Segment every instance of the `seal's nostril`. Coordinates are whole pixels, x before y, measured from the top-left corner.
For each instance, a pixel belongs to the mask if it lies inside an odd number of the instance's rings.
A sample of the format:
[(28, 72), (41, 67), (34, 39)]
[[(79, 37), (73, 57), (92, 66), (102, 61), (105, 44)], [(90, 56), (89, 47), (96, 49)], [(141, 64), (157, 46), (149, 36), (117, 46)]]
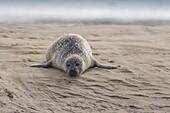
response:
[(70, 73), (76, 73), (76, 70), (74, 69), (70, 69)]

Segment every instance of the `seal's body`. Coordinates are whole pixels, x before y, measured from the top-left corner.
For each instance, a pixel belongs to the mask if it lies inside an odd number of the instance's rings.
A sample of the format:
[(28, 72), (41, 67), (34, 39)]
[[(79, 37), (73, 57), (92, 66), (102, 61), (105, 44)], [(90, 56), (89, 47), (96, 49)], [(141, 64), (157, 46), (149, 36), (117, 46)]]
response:
[(99, 63), (92, 55), (92, 51), (90, 46), (86, 40), (81, 36), (76, 34), (66, 34), (68, 35), (64, 35), (55, 40), (54, 42), (50, 44), (47, 50), (46, 57), (46, 62), (42, 64), (36, 65), (31, 65), (31, 67), (45, 67), (43, 68), (54, 67), (60, 69), (64, 71), (70, 76), (74, 77), (79, 75), (86, 70), (91, 67), (98, 67), (112, 69), (116, 69), (117, 67), (118, 66), (111, 65), (107, 65)]

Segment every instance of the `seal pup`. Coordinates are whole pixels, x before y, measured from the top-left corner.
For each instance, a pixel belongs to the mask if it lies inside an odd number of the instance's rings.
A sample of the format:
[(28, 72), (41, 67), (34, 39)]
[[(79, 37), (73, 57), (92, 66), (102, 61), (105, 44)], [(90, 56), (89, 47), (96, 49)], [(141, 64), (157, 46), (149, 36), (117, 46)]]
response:
[(104, 64), (101, 63), (94, 58), (92, 54), (92, 50), (89, 44), (82, 36), (75, 34), (67, 34), (60, 37), (50, 44), (48, 48), (47, 47), (46, 60), (44, 63), (40, 64), (31, 65), (31, 67), (40, 67), (47, 68), (52, 67), (60, 69), (64, 71), (71, 77), (76, 77), (88, 69), (93, 67), (97, 67), (109, 69), (117, 69), (119, 66)]

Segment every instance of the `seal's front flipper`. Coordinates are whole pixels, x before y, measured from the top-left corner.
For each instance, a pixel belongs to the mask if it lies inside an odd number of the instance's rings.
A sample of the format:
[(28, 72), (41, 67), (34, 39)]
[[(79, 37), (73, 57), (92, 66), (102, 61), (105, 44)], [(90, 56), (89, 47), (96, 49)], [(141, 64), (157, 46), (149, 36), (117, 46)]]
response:
[(99, 62), (95, 59), (94, 62), (94, 67), (96, 67), (108, 69), (117, 69), (117, 68), (121, 66), (119, 65), (120, 66), (112, 65), (103, 64)]
[(51, 60), (47, 62), (42, 64), (34, 64), (29, 67), (39, 67), (48, 68), (52, 67), (52, 63)]

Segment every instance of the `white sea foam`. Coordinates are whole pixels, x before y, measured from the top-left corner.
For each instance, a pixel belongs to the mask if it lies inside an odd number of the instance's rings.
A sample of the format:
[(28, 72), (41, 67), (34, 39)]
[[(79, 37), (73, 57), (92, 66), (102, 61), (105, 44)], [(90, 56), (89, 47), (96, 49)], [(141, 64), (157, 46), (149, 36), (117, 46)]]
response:
[(0, 1), (0, 21), (1, 23), (10, 22), (32, 22), (40, 20), (59, 20), (74, 21), (103, 20), (111, 20), (109, 21), (116, 20), (123, 21), (127, 22), (145, 20), (170, 20), (170, 7), (168, 7), (168, 3), (170, 6), (170, 2), (166, 0), (162, 0), (162, 2), (157, 0), (155, 2), (152, 0), (147, 0), (151, 2), (148, 2), (145, 0), (141, 3), (133, 0), (127, 0), (125, 3), (125, 0), (121, 0), (118, 2), (114, 0), (113, 1), (109, 0), (107, 0), (104, 2), (100, 0), (98, 2), (95, 0), (93, 2), (87, 1), (89, 0), (83, 2), (74, 0), (70, 0), (68, 4), (67, 2), (68, 0), (64, 2), (65, 1), (58, 0), (60, 1), (48, 0), (49, 1), (33, 0), (28, 1), (14, 0), (12, 3), (8, 0), (5, 3), (5, 0), (4, 1)]

